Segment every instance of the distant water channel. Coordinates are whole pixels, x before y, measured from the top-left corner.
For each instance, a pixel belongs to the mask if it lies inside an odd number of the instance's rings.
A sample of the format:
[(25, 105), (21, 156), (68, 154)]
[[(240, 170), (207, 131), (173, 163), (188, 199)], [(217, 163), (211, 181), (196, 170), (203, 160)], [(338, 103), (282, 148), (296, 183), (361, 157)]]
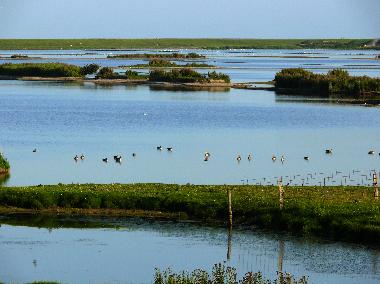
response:
[[(70, 228), (70, 220), (60, 220), (60, 229), (53, 229), (8, 225), (8, 219), (0, 226), (0, 280), (9, 283), (23, 283), (41, 280), (53, 280), (65, 283), (152, 283), (155, 268), (164, 269), (170, 267), (175, 271), (201, 269), (211, 270), (213, 264), (223, 262), (236, 268), (240, 277), (249, 271), (262, 271), (265, 277), (275, 279), (277, 271), (289, 272), (298, 277), (305, 275), (309, 277), (309, 283), (380, 283), (380, 250), (356, 245), (311, 240), (291, 237), (283, 234), (270, 234), (259, 231), (235, 230), (232, 234), (230, 245), (230, 260), (227, 259), (228, 247), (228, 233), (224, 228), (210, 227), (201, 227), (195, 224), (169, 222), (111, 219), (81, 219), (82, 224), (87, 226), (94, 221), (112, 228)], [(81, 222), (75, 219), (76, 226)]]

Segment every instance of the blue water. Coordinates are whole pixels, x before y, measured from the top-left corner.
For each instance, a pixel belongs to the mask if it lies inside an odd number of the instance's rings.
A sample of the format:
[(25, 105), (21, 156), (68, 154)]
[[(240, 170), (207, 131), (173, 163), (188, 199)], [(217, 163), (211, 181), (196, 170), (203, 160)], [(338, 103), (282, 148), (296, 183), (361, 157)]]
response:
[(118, 228), (83, 229), (71, 228), (48, 229), (19, 226), (1, 225), (0, 230), (0, 279), (8, 283), (23, 283), (41, 280), (59, 281), (63, 283), (152, 283), (155, 267), (163, 270), (170, 267), (174, 272), (189, 271), (199, 268), (205, 269), (210, 272), (213, 264), (223, 262), (236, 268), (240, 279), (248, 271), (261, 271), (266, 278), (276, 279), (276, 271), (291, 272), (295, 277), (308, 276), (309, 283), (334, 283), (338, 284), (365, 283), (379, 283), (380, 279), (379, 263), (380, 259), (379, 250), (356, 245), (323, 241), (317, 241), (255, 231), (237, 230), (232, 233), (230, 252), (231, 259), (227, 260), (228, 242), (228, 234), (224, 228), (200, 227), (196, 225), (166, 222), (147, 222), (110, 219), (102, 221), (108, 224), (117, 224)]
[[(208, 184), (241, 183), (248, 179), (248, 183), (275, 183), (278, 176), (293, 176), (292, 183), (317, 183), (338, 170), (343, 177), (353, 170), (360, 170), (347, 183), (354, 184), (365, 183), (371, 170), (379, 170), (380, 156), (366, 154), (371, 149), (379, 151), (380, 133), (378, 123), (380, 109), (357, 106), (316, 103), (288, 102), (268, 91), (231, 90), (226, 92), (200, 92), (153, 90), (146, 86), (133, 87), (119, 86), (104, 87), (91, 84), (70, 84), (42, 82), (0, 81), (0, 148), (11, 162), (12, 170), (8, 185), (15, 185), (95, 182), (99, 183), (118, 182), (154, 182)], [(123, 164), (103, 163), (100, 159), (121, 154), (124, 158)], [(283, 164), (270, 160), (273, 154), (279, 158), (283, 154), (286, 160)], [(156, 151), (158, 145), (175, 148), (173, 152)], [(72, 157), (84, 153), (86, 160), (75, 163)], [(340, 184), (345, 180), (337, 174), (336, 179), (330, 179), (331, 184)], [(213, 155), (208, 162), (203, 162), (203, 155), (206, 150)], [(325, 148), (334, 148), (334, 154), (329, 156), (324, 155)], [(238, 154), (243, 155), (243, 162), (237, 163), (235, 159)], [(246, 158), (250, 152), (255, 157), (249, 164)], [(315, 174), (314, 179), (306, 180), (309, 173)], [(309, 162), (302, 159), (306, 155), (310, 156)], [(37, 148), (37, 153), (32, 153), (33, 148)], [(136, 157), (132, 159), (132, 153), (137, 153)]]

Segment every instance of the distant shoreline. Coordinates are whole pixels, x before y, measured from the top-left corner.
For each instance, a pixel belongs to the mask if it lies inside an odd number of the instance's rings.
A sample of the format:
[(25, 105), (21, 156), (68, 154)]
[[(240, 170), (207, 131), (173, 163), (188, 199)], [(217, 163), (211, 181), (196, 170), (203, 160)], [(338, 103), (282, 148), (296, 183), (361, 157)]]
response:
[(135, 49), (139, 50), (144, 49), (236, 49), (322, 49), (365, 50), (380, 50), (380, 45), (373, 45), (374, 39), (242, 39), (212, 38), (188, 39), (182, 38), (161, 38), (159, 39), (0, 39), (0, 50), (97, 50), (126, 50)]

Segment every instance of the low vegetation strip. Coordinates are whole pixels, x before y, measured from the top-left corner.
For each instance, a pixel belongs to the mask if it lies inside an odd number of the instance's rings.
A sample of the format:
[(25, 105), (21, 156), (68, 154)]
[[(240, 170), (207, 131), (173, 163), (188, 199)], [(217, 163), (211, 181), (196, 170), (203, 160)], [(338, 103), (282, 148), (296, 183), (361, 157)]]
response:
[(296, 234), (326, 237), (341, 240), (366, 243), (378, 243), (380, 236), (380, 201), (374, 199), (372, 189), (367, 187), (285, 187), (285, 208), (280, 211), (278, 188), (273, 186), (255, 186), (251, 185), (239, 186), (211, 186), (155, 184), (116, 184), (110, 185), (82, 184), (71, 185), (58, 185), (0, 188), (0, 206), (35, 209), (58, 208), (62, 209), (67, 208), (115, 209), (161, 211), (171, 213), (179, 213), (184, 218), (208, 221), (226, 222), (227, 216), (227, 188), (232, 190), (233, 215), (235, 224), (255, 225), (262, 228), (277, 230), (285, 230)]
[(109, 58), (136, 59), (201, 59), (205, 58), (205, 56), (192, 52), (190, 53), (185, 54), (175, 53), (156, 53), (132, 54), (124, 54), (110, 55), (106, 56)]
[(183, 64), (177, 64), (177, 63), (166, 60), (158, 59), (152, 59), (154, 60), (150, 60), (148, 64), (140, 64), (129, 66), (127, 67), (134, 68), (169, 68), (167, 67), (174, 68), (215, 68), (215, 66), (203, 63), (198, 63), (194, 62)]
[(276, 89), (287, 89), (293, 91), (301, 91), (305, 95), (318, 95), (327, 96), (336, 95), (349, 98), (365, 98), (369, 99), (373, 98), (376, 99), (380, 98), (380, 78), (373, 78), (366, 76), (350, 76), (346, 70), (336, 69), (330, 71), (326, 74), (317, 74), (301, 68), (289, 68), (282, 70), (275, 75), (275, 85)]
[(35, 49), (48, 50), (96, 49), (144, 49), (148, 48), (161, 49), (180, 48), (195, 49), (199, 48), (204, 49), (227, 49), (231, 48), (246, 49), (309, 49), (321, 48), (328, 49), (364, 49), (369, 48), (374, 49), (380, 47), (372, 45), (373, 39), (228, 39), (206, 38), (200, 39), (195, 38), (191, 39), (187, 38), (163, 38), (159, 39), (0, 39), (0, 50), (31, 50)]
[(0, 65), (0, 75), (5, 76), (9, 76), (20, 77), (24, 76), (47, 77), (83, 77), (88, 74), (96, 72), (99, 66), (95, 64), (91, 64), (81, 67), (75, 65), (71, 65), (62, 63), (22, 63), (20, 64), (6, 63)]

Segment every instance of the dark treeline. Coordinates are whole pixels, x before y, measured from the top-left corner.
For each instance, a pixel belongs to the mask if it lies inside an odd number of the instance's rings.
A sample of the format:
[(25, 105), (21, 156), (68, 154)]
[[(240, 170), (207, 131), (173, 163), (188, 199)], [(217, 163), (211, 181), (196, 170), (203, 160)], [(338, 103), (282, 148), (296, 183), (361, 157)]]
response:
[(375, 98), (379, 96), (380, 88), (380, 78), (371, 78), (367, 76), (350, 76), (346, 70), (336, 69), (330, 71), (326, 74), (316, 74), (301, 68), (290, 68), (288, 69), (284, 69), (277, 73), (275, 77), (275, 85), (277, 89), (288, 89), (298, 91), (306, 92), (311, 95), (320, 95), (324, 96), (337, 95), (341, 95), (350, 98)]
[(83, 77), (86, 75), (94, 73), (99, 69), (99, 66), (95, 64), (91, 64), (80, 67), (75, 65), (71, 65), (62, 63), (23, 63), (19, 64), (8, 63), (0, 65), (0, 75), (7, 76), (13, 76), (17, 77), (24, 76), (47, 77)]
[(158, 59), (162, 58), (169, 59), (194, 59), (205, 58), (205, 56), (192, 52), (191, 53), (185, 54), (176, 53), (164, 54), (150, 54), (146, 53), (142, 54), (125, 54), (109, 55), (106, 57), (111, 58), (116, 58), (137, 59)]
[(230, 83), (230, 79), (228, 75), (222, 73), (218, 73), (214, 71), (210, 72), (206, 75), (200, 73), (188, 68), (184, 68), (182, 69), (173, 69), (169, 71), (159, 70), (154, 70), (150, 71), (149, 78), (150, 81), (162, 82), (166, 82), (193, 83), (209, 83), (217, 81), (221, 81), (224, 83)]

